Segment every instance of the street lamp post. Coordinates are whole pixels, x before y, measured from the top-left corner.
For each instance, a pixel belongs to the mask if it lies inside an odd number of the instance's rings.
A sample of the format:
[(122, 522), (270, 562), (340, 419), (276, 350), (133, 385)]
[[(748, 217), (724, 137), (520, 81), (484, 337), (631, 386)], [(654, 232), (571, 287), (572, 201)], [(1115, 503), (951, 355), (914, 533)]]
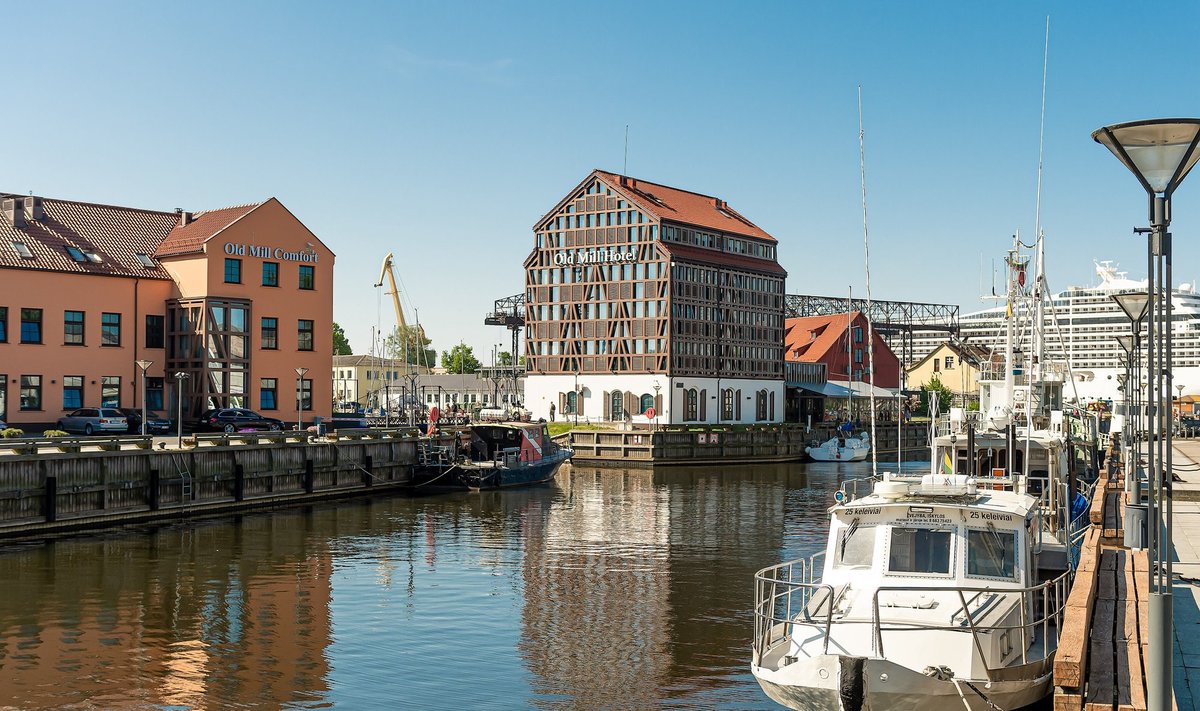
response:
[(657, 430), (657, 423), (659, 415), (659, 396), (661, 385), (657, 382), (654, 383), (653, 389), (655, 393), (655, 416), (654, 420), (655, 426), (655, 430)]
[(140, 433), (143, 438), (146, 434), (146, 424), (147, 416), (146, 395), (147, 371), (154, 361), (146, 360), (138, 360), (134, 363), (140, 368), (141, 374), (141, 422)]
[(297, 377), (297, 431), (302, 430), (302, 389), (303, 377), (309, 370), (303, 367), (296, 367), (295, 370)]
[(177, 411), (177, 438), (178, 436), (177, 446), (182, 449), (182, 422), (183, 402), (184, 396), (183, 387), (184, 381), (188, 379), (189, 375), (185, 372), (177, 372), (173, 375), (177, 382), (176, 389)]
[(574, 383), (573, 387), (574, 395), (574, 403), (573, 407), (574, 421), (575, 428), (578, 426), (578, 416), (579, 412), (581, 395), (578, 381), (579, 373), (577, 368), (574, 373)]
[[(1150, 587), (1147, 698), (1149, 711), (1166, 711), (1172, 707), (1172, 642), (1173, 638), (1172, 595), (1172, 428), (1163, 426), (1162, 409), (1165, 400), (1169, 400), (1172, 361), (1171, 236), (1167, 229), (1171, 220), (1170, 210), (1172, 194), (1200, 158), (1200, 119), (1159, 119), (1110, 125), (1096, 130), (1091, 137), (1106, 147), (1137, 177), (1148, 197), (1150, 224), (1149, 233), (1147, 291), (1151, 306), (1147, 330), (1147, 367), (1148, 473), (1152, 477), (1148, 522), (1150, 553), (1149, 575)], [(1155, 342), (1156, 331), (1161, 339)]]
[(1130, 378), (1127, 382), (1127, 386), (1132, 392), (1133, 413), (1138, 414), (1129, 418), (1132, 429), (1131, 436), (1132, 456), (1128, 457), (1127, 482), (1133, 485), (1133, 497), (1135, 505), (1142, 505), (1140, 479), (1136, 472), (1141, 460), (1140, 438), (1137, 429), (1137, 418), (1141, 412), (1140, 364), (1138, 357), (1141, 347), (1141, 325), (1147, 314), (1150, 303), (1149, 292), (1129, 292), (1112, 295), (1112, 299), (1116, 302), (1131, 322), (1131, 336), (1117, 336), (1118, 342), (1126, 352), (1130, 368)]

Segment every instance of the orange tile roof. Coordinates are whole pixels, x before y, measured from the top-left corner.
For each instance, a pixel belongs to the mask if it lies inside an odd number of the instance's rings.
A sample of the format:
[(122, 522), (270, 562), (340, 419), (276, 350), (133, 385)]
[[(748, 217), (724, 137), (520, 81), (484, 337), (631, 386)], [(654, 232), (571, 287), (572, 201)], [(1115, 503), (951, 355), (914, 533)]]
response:
[(173, 256), (201, 252), (205, 243), (214, 236), (264, 203), (259, 202), (196, 213), (190, 223), (185, 226), (176, 225), (154, 253), (158, 257)]
[(784, 351), (785, 360), (796, 362), (821, 362), (833, 347), (845, 347), (844, 337), (846, 336), (848, 321), (858, 322), (862, 317), (862, 313), (854, 310), (849, 315), (845, 313), (797, 318), (789, 318), (785, 320)]
[[(174, 212), (153, 211), (57, 199), (41, 199), (45, 217), (40, 220), (27, 220), (23, 227), (16, 228), (0, 215), (0, 268), (13, 268), (145, 278), (171, 279), (166, 271), (156, 263), (149, 269), (138, 260), (137, 254), (151, 255), (179, 218)], [(67, 252), (68, 247), (96, 255), (98, 260), (77, 261)], [(24, 244), (33, 255), (24, 259), (12, 245), (15, 241)], [(16, 197), (19, 201), (24, 196), (0, 193), (0, 197)]]
[(774, 242), (774, 238), (730, 207), (721, 199), (597, 169), (594, 173), (609, 183), (611, 187), (627, 195), (634, 200), (645, 210), (661, 219)]
[(741, 268), (779, 275), (786, 276), (786, 270), (773, 260), (761, 259), (752, 256), (735, 254), (689, 245), (684, 245), (659, 241), (658, 246), (670, 256), (690, 261), (697, 261), (725, 267)]

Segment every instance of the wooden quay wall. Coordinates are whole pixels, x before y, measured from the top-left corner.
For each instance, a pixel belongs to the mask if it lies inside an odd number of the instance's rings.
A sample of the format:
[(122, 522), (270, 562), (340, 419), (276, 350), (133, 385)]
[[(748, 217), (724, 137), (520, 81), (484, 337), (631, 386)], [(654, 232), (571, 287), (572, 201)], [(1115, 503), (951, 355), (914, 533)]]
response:
[(0, 538), (36, 537), (65, 531), (222, 513), (238, 510), (369, 494), (409, 486), (416, 455), (416, 432), (364, 431), (340, 431), (326, 438), (310, 438), (304, 433), (260, 433), (240, 435), (196, 435), (184, 449), (151, 449), (149, 438), (25, 440), (0, 440)]
[[(795, 424), (765, 424), (748, 426), (725, 426), (713, 425), (645, 427), (618, 430), (584, 429), (572, 430), (559, 438), (575, 450), (574, 462), (591, 464), (650, 465), (775, 462), (808, 460), (804, 447), (827, 440), (835, 434), (834, 425), (821, 425), (810, 428)], [(886, 461), (896, 461), (898, 434), (903, 442), (905, 461), (929, 459), (928, 424), (907, 424), (899, 434), (895, 422), (876, 425), (876, 457)]]

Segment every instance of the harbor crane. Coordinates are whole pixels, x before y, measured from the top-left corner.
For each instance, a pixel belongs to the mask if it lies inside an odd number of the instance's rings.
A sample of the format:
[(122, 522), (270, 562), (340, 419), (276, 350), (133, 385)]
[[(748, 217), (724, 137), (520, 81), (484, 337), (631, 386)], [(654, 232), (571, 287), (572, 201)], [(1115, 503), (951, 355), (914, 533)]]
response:
[[(409, 381), (410, 387), (409, 398), (416, 404), (416, 382), (418, 370), (414, 369), (411, 362), (409, 353), (410, 341), (416, 340), (412, 347), (420, 349), (423, 353), (425, 344), (425, 334), (418, 321), (416, 328), (416, 339), (412, 338), (404, 313), (399, 296), (399, 291), (393, 265), (394, 259), (394, 254), (390, 252), (384, 257), (378, 282), (373, 285), (377, 288), (383, 286), (386, 279), (389, 288), (387, 292), (391, 295), (397, 323), (397, 336), (400, 340), (406, 363), (407, 372), (405, 376)], [(388, 397), (390, 407), (390, 393)]]

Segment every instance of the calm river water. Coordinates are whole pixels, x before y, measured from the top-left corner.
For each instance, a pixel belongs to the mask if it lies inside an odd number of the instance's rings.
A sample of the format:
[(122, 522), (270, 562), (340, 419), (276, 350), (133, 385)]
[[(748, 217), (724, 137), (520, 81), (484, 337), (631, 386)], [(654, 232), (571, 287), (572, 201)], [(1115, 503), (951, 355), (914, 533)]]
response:
[(529, 490), (343, 502), (0, 548), (0, 709), (655, 709), (772, 709), (748, 671), (753, 574), (762, 567), (817, 551), (825, 537), (827, 508), (840, 480), (869, 474), (869, 464), (799, 464), (711, 468), (627, 469), (563, 468), (555, 485)]

